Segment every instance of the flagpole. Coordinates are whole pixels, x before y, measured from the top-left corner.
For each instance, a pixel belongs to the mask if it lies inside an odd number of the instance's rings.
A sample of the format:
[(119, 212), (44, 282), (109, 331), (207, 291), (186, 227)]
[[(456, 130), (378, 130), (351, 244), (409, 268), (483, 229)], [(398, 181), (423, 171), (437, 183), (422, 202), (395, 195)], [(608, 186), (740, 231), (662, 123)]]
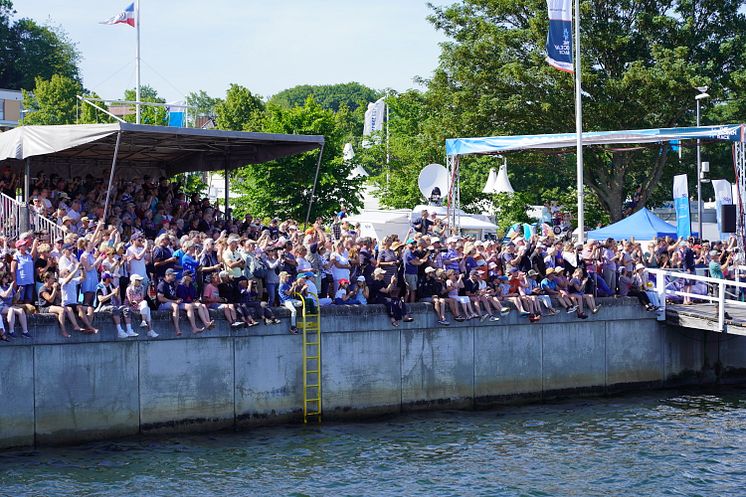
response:
[(139, 0), (135, 0), (135, 14), (136, 36), (136, 103), (136, 123), (141, 124), (141, 109), (140, 105), (141, 97), (140, 55), (140, 29)]
[(579, 0), (575, 0), (575, 75), (576, 138), (577, 142), (576, 146), (577, 152), (577, 209), (578, 207), (577, 217), (579, 233), (578, 238), (578, 243), (584, 243), (584, 196), (582, 132), (582, 99), (581, 74), (580, 21)]

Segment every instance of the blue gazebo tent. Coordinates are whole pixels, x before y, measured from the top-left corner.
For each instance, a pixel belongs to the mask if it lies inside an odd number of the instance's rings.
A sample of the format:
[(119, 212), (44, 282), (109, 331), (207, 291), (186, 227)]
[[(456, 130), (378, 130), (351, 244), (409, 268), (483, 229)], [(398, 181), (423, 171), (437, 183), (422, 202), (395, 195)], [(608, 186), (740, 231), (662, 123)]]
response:
[(630, 216), (615, 223), (607, 226), (587, 233), (588, 239), (603, 240), (609, 238), (617, 240), (629, 239), (633, 237), (638, 240), (650, 240), (657, 237), (661, 237), (670, 236), (676, 239), (677, 235), (676, 226), (671, 225), (658, 217), (646, 208), (643, 208)]

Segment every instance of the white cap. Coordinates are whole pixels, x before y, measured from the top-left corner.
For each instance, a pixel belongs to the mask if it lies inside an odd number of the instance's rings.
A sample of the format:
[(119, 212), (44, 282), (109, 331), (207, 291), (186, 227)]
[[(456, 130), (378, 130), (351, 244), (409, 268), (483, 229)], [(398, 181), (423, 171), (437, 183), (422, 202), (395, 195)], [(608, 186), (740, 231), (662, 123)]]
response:
[(427, 274), (436, 271), (436, 269), (430, 266), (429, 266), (423, 271)]
[(358, 276), (357, 279), (358, 282), (364, 282), (366, 281), (365, 277), (361, 275), (362, 276)]

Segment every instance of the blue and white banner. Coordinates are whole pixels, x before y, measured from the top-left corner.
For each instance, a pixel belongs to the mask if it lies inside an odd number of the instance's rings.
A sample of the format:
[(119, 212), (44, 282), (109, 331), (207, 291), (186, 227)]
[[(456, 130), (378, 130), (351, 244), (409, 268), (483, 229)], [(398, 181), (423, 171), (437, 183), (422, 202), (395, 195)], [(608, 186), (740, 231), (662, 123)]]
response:
[[(712, 184), (715, 192), (716, 208), (716, 212), (718, 232), (721, 240), (723, 239), (721, 213), (721, 206), (733, 204), (732, 187), (730, 183), (726, 180), (720, 179), (722, 180), (712, 180)], [(729, 237), (726, 233), (725, 238)]]
[(687, 175), (678, 175), (674, 176), (673, 187), (673, 194), (674, 206), (676, 214), (677, 234), (678, 237), (688, 238), (691, 234), (690, 212), (689, 209), (690, 208), (688, 192), (688, 184)]
[[(730, 124), (724, 125), (678, 128), (647, 129), (591, 132), (584, 132), (582, 136), (583, 146), (634, 143), (655, 143), (674, 140), (694, 140), (699, 139), (746, 142), (746, 136), (742, 135), (743, 124)], [(467, 138), (454, 138), (446, 140), (446, 152), (448, 156), (474, 154), (499, 153), (512, 150), (531, 149), (550, 149), (575, 147), (577, 142), (575, 133)]]
[(546, 48), (547, 52), (546, 61), (553, 67), (562, 71), (574, 73), (572, 50), (573, 52), (572, 35), (572, 15), (571, 0), (547, 0), (548, 9), (549, 25)]
[(182, 101), (170, 104), (166, 107), (167, 115), (167, 126), (172, 127), (185, 127), (186, 121), (186, 107)]

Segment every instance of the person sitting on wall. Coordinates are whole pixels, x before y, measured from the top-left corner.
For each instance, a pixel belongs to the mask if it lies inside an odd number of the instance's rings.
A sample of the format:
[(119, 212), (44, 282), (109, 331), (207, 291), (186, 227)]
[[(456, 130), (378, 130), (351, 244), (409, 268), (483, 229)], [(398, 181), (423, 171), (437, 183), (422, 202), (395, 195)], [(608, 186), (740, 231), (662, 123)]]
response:
[(151, 311), (146, 298), (146, 287), (143, 283), (144, 277), (139, 274), (135, 273), (130, 276), (130, 283), (125, 292), (126, 304), (129, 308), (130, 313), (135, 312), (139, 313), (142, 319), (141, 328), (144, 324), (148, 329), (147, 336), (151, 338), (156, 338), (159, 336), (153, 329), (152, 324)]
[[(96, 312), (111, 312), (113, 322), (117, 330), (117, 337), (121, 339), (139, 336), (132, 328), (130, 316), (130, 308), (122, 304), (119, 288), (114, 285), (112, 274), (104, 272), (101, 277), (101, 281), (97, 284), (96, 295), (97, 305)], [(123, 329), (121, 323), (123, 317), (126, 327), (126, 331)]]

